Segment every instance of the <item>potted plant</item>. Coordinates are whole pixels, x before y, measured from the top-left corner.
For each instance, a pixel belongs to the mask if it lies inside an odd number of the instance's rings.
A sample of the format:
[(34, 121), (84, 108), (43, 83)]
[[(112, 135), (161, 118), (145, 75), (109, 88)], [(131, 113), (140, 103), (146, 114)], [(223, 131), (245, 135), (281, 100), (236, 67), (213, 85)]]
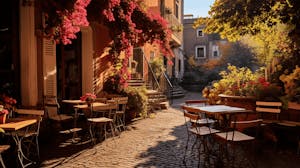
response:
[(126, 120), (129, 121), (130, 121), (138, 116), (145, 117), (147, 116), (147, 103), (146, 88), (144, 87), (128, 87), (124, 89), (124, 93), (128, 98), (128, 100), (126, 112)]
[(300, 104), (300, 67), (296, 66), (292, 73), (288, 74), (283, 74), (278, 78), (283, 82), (284, 86), (284, 89), (286, 96), (289, 101), (296, 102), (299, 104)]
[(229, 65), (227, 71), (220, 72), (221, 78), (219, 81), (214, 82), (212, 86), (204, 88), (202, 92), (204, 97), (208, 99), (210, 103), (215, 104), (226, 104), (231, 106), (242, 107), (251, 110), (255, 110), (255, 100), (263, 100), (267, 101), (278, 100), (280, 96), (282, 96), (281, 88), (274, 84), (272, 84), (265, 80), (261, 73), (257, 72), (253, 72), (248, 68), (242, 67), (244, 68), (238, 68), (234, 66)]
[(0, 124), (5, 124), (6, 123), (6, 119), (9, 112), (7, 109), (5, 109), (3, 105), (0, 105)]
[(15, 109), (15, 106), (17, 102), (16, 99), (13, 98), (8, 96), (4, 93), (0, 95), (0, 105), (4, 108), (2, 109), (6, 109), (7, 110), (9, 115), (11, 116), (9, 117), (12, 117), (14, 109)]
[(96, 95), (95, 95), (91, 93), (86, 93), (86, 94), (80, 97), (81, 102), (82, 101), (86, 101), (89, 106), (96, 98)]

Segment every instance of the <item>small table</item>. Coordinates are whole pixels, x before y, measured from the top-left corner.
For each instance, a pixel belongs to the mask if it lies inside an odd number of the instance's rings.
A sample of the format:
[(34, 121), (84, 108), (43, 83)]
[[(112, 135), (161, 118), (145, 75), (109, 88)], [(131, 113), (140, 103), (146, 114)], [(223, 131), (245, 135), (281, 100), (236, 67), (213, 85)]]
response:
[(77, 128), (77, 124), (78, 112), (78, 108), (75, 108), (75, 106), (79, 105), (86, 104), (86, 101), (78, 100), (62, 100), (63, 103), (69, 104), (73, 105), (74, 111), (74, 122), (72, 132), (73, 132), (72, 141), (74, 143), (77, 136), (77, 131), (80, 131), (81, 129), (82, 128)]
[[(19, 131), (36, 123), (37, 123), (37, 119), (27, 119), (16, 118), (8, 120), (8, 123), (2, 124), (0, 124), (0, 128), (4, 129), (7, 135), (8, 134), (12, 136), (16, 144), (18, 153), (18, 158), (22, 167), (26, 167), (32, 164), (33, 162), (25, 156), (22, 150), (22, 138), (19, 134)], [(24, 164), (24, 159), (28, 161), (30, 162), (25, 165)]]
[(196, 110), (200, 113), (204, 113), (208, 115), (220, 115), (223, 119), (226, 127), (229, 122), (230, 116), (229, 119), (225, 116), (228, 115), (230, 115), (238, 113), (245, 113), (250, 111), (243, 108), (235, 107), (224, 105), (212, 105), (204, 106), (190, 105), (190, 107)]

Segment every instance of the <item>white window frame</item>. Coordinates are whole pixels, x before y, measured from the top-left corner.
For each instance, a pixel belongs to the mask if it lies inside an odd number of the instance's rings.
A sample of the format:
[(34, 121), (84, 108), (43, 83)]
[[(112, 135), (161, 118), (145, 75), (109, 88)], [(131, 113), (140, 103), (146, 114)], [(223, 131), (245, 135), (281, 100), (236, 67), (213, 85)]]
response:
[[(220, 53), (219, 52), (219, 46), (217, 45), (213, 45), (212, 48), (212, 57), (215, 58), (219, 57)], [(217, 52), (217, 56), (214, 55), (215, 50)]]
[[(195, 59), (205, 59), (206, 57), (206, 46), (204, 45), (197, 45), (195, 48)], [(203, 48), (204, 53), (204, 57), (199, 57), (198, 55), (198, 51), (197, 53), (198, 49), (199, 48)]]
[[(198, 28), (196, 31), (197, 38), (198, 37), (204, 37), (204, 33), (202, 28)], [(199, 35), (199, 31), (203, 32), (202, 33), (202, 35)]]

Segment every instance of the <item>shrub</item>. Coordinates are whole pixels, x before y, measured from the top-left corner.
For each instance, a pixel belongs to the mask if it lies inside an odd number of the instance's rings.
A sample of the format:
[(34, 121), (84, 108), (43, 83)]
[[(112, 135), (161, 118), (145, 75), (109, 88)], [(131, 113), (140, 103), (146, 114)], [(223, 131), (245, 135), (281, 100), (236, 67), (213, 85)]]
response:
[(270, 101), (274, 100), (278, 100), (280, 96), (282, 96), (281, 88), (277, 86), (266, 81), (259, 72), (252, 72), (249, 68), (241, 67), (243, 68), (238, 68), (229, 64), (227, 71), (220, 71), (221, 79), (218, 81), (214, 82), (212, 86), (207, 87), (202, 91), (203, 97), (209, 99), (210, 103), (215, 104), (220, 103), (220, 99), (218, 95), (223, 94), (235, 96), (252, 96), (259, 100), (266, 100)]
[(132, 111), (136, 112), (139, 116), (143, 117), (147, 117), (147, 100), (146, 91), (146, 87), (128, 87), (124, 89), (124, 93), (122, 93), (128, 97), (127, 111)]
[(284, 87), (286, 95), (287, 95), (288, 99), (293, 100), (291, 101), (297, 100), (297, 96), (299, 96), (300, 94), (300, 67), (296, 66), (292, 73), (288, 74), (283, 74), (280, 76), (280, 80), (284, 83)]

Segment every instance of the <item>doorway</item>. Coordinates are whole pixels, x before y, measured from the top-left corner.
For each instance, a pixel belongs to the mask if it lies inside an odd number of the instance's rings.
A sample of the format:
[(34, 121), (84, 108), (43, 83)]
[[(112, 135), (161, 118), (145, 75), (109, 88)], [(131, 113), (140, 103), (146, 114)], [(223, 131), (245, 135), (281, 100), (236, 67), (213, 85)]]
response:
[(9, 96), (13, 97), (20, 101), (20, 74), (19, 70), (20, 62), (19, 64), (20, 59), (19, 48), (19, 8), (19, 0), (11, 0), (9, 1), (0, 1), (0, 94), (5, 94)]
[(82, 58), (81, 51), (81, 33), (79, 33), (75, 35), (77, 35), (77, 39), (72, 40), (72, 44), (65, 45), (61, 44), (56, 45), (57, 67), (57, 97), (62, 100), (65, 99), (79, 99), (82, 94), (82, 79), (81, 56)]

